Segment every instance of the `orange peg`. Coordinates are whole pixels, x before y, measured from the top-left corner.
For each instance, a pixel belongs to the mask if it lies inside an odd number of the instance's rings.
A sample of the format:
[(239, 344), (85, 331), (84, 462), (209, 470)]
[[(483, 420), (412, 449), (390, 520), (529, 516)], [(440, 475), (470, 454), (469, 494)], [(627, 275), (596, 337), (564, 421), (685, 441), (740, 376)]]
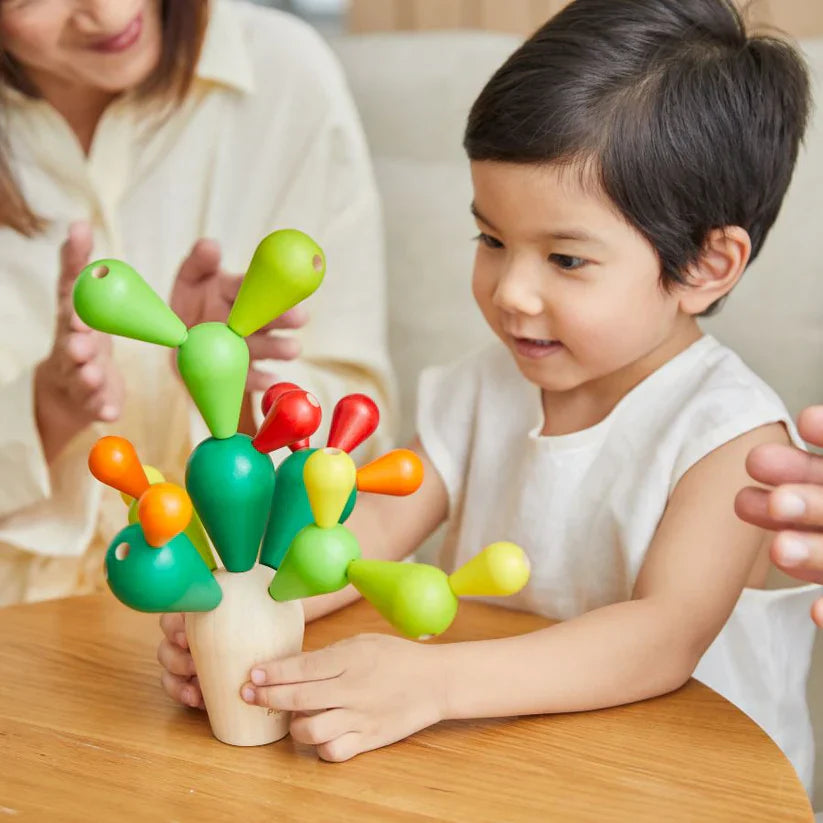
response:
[(165, 482), (152, 485), (139, 499), (137, 512), (147, 543), (156, 548), (163, 546), (188, 526), (193, 514), (193, 508), (190, 498), (184, 489), (174, 484)]
[(98, 440), (90, 451), (88, 463), (92, 475), (101, 482), (133, 498), (139, 498), (149, 486), (149, 481), (131, 442), (122, 437), (107, 436)]
[(365, 465), (357, 471), (357, 491), (390, 495), (403, 496), (415, 493), (423, 481), (423, 464), (417, 454), (407, 449), (396, 449)]

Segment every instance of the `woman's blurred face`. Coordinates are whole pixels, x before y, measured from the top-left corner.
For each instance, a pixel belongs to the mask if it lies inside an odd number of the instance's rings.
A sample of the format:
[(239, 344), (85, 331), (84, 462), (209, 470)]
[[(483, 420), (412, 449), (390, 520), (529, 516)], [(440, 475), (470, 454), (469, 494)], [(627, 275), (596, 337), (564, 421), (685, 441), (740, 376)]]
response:
[(117, 94), (137, 86), (148, 77), (159, 61), (162, 43), (160, 0), (0, 0), (0, 43), (23, 67), (28, 78), (44, 93), (56, 84)]

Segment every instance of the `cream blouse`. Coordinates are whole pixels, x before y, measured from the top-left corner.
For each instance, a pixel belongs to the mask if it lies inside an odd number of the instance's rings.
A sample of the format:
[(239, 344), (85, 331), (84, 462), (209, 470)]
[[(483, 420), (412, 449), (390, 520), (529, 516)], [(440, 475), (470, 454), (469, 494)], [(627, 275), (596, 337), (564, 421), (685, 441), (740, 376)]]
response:
[(345, 393), (362, 390), (374, 397), (383, 410), (382, 435), (372, 438), (372, 452), (384, 447), (391, 428), (392, 385), (387, 350), (382, 232), (378, 197), (360, 124), (340, 70), (322, 39), (304, 23), (288, 15), (233, 0), (216, 0), (193, 87), (186, 103), (158, 125), (138, 103), (124, 97), (106, 109), (87, 157), (66, 123), (49, 104), (13, 94), (2, 112), (17, 177), (32, 208), (50, 221), (46, 232), (32, 239), (0, 227), (0, 605), (91, 591), (102, 584), (102, 551), (127, 518), (118, 494), (101, 486), (87, 472), (87, 452), (97, 437), (114, 432), (133, 440), (141, 459), (180, 483), (187, 454), (208, 432), (170, 368), (169, 350), (116, 337), (114, 355), (127, 383), (127, 399), (119, 422), (95, 425), (75, 438), (50, 468), (45, 461), (33, 415), (33, 370), (52, 348), (59, 250), (71, 221), (85, 218), (94, 226), (94, 256), (126, 259), (167, 301), (179, 266), (198, 237), (212, 237), (222, 245), (224, 269), (243, 273), (259, 240), (277, 228), (296, 227), (313, 236), (325, 251), (328, 271), (322, 287), (307, 303), (310, 323), (298, 332), (304, 351), (298, 362), (265, 364), (280, 378), (298, 383), (318, 395), (328, 421), (334, 402)]

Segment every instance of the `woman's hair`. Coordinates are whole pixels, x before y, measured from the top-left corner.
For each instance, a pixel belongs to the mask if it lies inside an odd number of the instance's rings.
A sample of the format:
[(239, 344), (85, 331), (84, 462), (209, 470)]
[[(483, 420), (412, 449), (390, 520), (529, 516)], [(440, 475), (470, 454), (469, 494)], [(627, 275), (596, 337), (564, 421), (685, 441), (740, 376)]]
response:
[(464, 144), (470, 159), (527, 164), (570, 164), (603, 188), (627, 221), (651, 242), (660, 259), (663, 286), (686, 282), (686, 269), (699, 259), (710, 230), (735, 225), (749, 231), (754, 260), (777, 216), (792, 175), (811, 109), (808, 73), (804, 61), (789, 43), (773, 37), (749, 37), (740, 14), (731, 0), (576, 0), (536, 32), (493, 76), (471, 109)]
[[(188, 92), (194, 75), (208, 21), (208, 0), (162, 0), (161, 7), (162, 29), (162, 45), (160, 58), (154, 71), (135, 92), (142, 98), (155, 98), (160, 102), (161, 108), (183, 100)], [(28, 236), (34, 235), (44, 227), (44, 221), (31, 210), (15, 177), (8, 155), (8, 142), (0, 126), (0, 226), (8, 226)], [(23, 69), (8, 53), (3, 52), (0, 42), (0, 101), (4, 87), (10, 87), (25, 95), (35, 98), (39, 96), (36, 88), (27, 78)]]

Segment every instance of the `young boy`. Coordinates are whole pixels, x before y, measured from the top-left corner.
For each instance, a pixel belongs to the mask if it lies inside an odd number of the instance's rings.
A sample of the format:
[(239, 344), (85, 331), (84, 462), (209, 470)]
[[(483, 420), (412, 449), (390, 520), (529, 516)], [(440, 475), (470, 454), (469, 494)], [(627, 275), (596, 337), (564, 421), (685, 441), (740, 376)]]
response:
[[(616, 705), (670, 692), (694, 674), (746, 710), (777, 739), (809, 785), (813, 752), (804, 692), (812, 634), (806, 615), (809, 590), (765, 591), (768, 534), (734, 517), (733, 498), (746, 483), (745, 455), (758, 444), (789, 442), (792, 423), (778, 397), (730, 351), (702, 333), (696, 320), (719, 307), (761, 248), (788, 186), (808, 116), (809, 88), (804, 63), (787, 43), (748, 36), (733, 3), (720, 0), (577, 0), (536, 33), (492, 78), (471, 111), (465, 142), (472, 168), (475, 213), (480, 232), (473, 282), (474, 298), (500, 342), (452, 366), (427, 371), (420, 385), (417, 449), (427, 470), (423, 488), (407, 501), (363, 497), (349, 523), (367, 556), (401, 559), (445, 519), (449, 530), (438, 562), (448, 571), (494, 540), (510, 539), (527, 549), (532, 579), (508, 604), (564, 620), (553, 628), (502, 640), (429, 646), (385, 636), (357, 637), (325, 650), (259, 666), (240, 692), (250, 702), (303, 712), (291, 724), (294, 738), (317, 745), (320, 756), (337, 761), (397, 740), (441, 719), (578, 711)], [(168, 692), (196, 705), (200, 699), (183, 638), (160, 647)], [(306, 602), (309, 620), (355, 598), (349, 591)], [(183, 629), (178, 618), (164, 619), (169, 639)]]

